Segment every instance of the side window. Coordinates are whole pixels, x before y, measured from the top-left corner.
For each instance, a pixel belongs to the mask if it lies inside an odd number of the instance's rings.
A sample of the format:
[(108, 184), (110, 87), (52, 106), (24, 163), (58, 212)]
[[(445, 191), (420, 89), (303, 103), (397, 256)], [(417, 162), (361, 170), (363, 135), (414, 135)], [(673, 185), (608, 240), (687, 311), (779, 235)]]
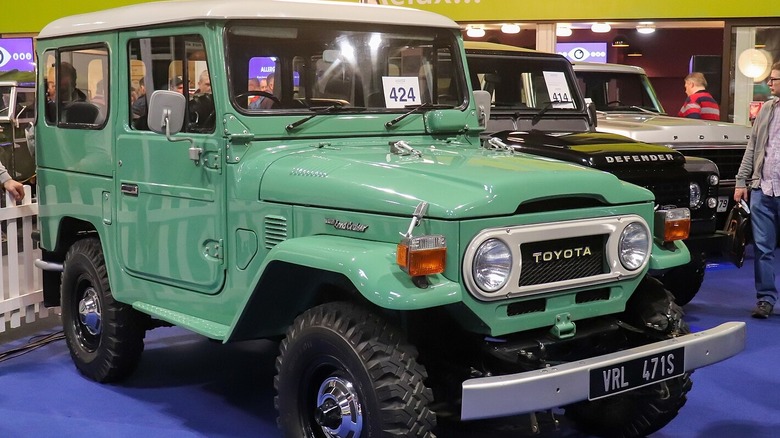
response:
[(187, 99), (187, 114), (183, 130), (187, 132), (213, 132), (215, 127), (215, 110), (211, 86), (211, 76), (207, 66), (205, 48), (202, 38), (197, 35), (183, 35), (179, 36), (144, 38), (130, 40), (128, 49), (129, 59), (129, 83), (125, 85), (129, 94), (127, 111), (128, 125), (137, 130), (149, 130), (147, 121), (148, 111), (148, 99), (155, 90), (170, 90), (184, 94)]
[(67, 128), (94, 129), (103, 126), (107, 118), (108, 52), (104, 46), (95, 47), (49, 51), (44, 54), (44, 65), (46, 69), (46, 79), (43, 85), (46, 95), (46, 122)]

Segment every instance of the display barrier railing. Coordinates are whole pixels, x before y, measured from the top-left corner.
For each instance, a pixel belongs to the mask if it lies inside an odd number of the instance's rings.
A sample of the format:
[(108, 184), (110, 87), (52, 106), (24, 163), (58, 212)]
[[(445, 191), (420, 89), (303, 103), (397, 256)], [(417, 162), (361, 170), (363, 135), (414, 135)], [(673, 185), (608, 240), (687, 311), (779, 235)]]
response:
[(18, 205), (9, 194), (5, 193), (5, 203), (0, 209), (0, 227), (2, 231), (2, 264), (0, 268), (0, 332), (4, 332), (7, 328), (16, 328), (21, 326), (22, 322), (29, 323), (34, 322), (36, 317), (43, 318), (49, 315), (48, 309), (43, 305), (42, 282), (42, 272), (33, 266), (34, 260), (40, 257), (40, 250), (32, 239), (32, 233), (35, 227), (38, 213), (38, 204), (33, 200), (30, 186), (25, 186), (25, 197)]

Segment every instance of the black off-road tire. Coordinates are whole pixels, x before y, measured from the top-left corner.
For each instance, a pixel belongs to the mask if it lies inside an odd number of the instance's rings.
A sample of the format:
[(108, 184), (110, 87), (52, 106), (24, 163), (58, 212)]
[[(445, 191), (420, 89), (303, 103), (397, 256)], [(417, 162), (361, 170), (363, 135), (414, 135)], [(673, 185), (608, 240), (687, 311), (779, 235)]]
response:
[[(621, 394), (593, 401), (583, 401), (565, 407), (565, 416), (581, 431), (591, 435), (613, 438), (644, 437), (661, 429), (674, 419), (687, 401), (687, 394), (692, 388), (691, 372), (680, 376)], [(683, 312), (657, 278), (645, 277), (628, 303), (624, 319), (637, 328), (642, 327), (642, 322), (657, 322), (665, 320), (665, 315), (672, 314), (674, 319), (679, 321), (679, 325), (670, 322), (665, 327), (667, 338), (690, 333), (690, 327), (681, 319)], [(626, 345), (622, 347), (630, 348), (637, 345)], [(657, 313), (663, 317), (654, 318)], [(615, 345), (616, 351), (622, 346)]]
[(87, 377), (99, 382), (112, 382), (120, 380), (131, 374), (137, 366), (144, 347), (143, 341), (145, 334), (145, 316), (128, 305), (115, 301), (110, 289), (104, 257), (100, 241), (95, 238), (88, 238), (76, 242), (68, 251), (64, 264), (61, 289), (61, 303), (63, 330), (71, 356), (78, 370)]
[[(404, 341), (400, 331), (381, 317), (357, 305), (341, 302), (324, 304), (306, 311), (295, 320), (281, 344), (276, 364), (277, 374), (273, 382), (276, 390), (275, 405), (279, 413), (278, 424), (287, 438), (326, 438), (325, 426), (332, 437), (376, 438), (407, 437), (434, 438), (433, 429), (436, 424), (436, 417), (429, 407), (433, 398), (432, 390), (425, 386), (426, 370), (417, 360), (417, 350)], [(340, 402), (342, 406), (349, 406), (352, 417), (342, 408), (328, 411), (334, 416), (323, 415), (330, 400)], [(362, 420), (362, 425), (356, 426), (357, 419)]]
[(676, 303), (681, 306), (689, 303), (698, 292), (704, 280), (706, 265), (706, 261), (703, 254), (697, 254), (691, 251), (691, 260), (688, 264), (676, 267), (667, 272), (662, 276), (661, 280), (666, 288), (674, 295)]

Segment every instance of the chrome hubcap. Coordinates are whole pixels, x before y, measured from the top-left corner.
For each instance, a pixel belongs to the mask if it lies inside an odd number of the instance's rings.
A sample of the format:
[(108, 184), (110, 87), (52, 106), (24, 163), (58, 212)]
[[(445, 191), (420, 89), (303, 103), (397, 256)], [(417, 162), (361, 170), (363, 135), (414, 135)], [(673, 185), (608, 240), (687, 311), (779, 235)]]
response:
[(315, 411), (315, 419), (326, 435), (333, 438), (360, 437), (363, 423), (362, 409), (358, 396), (351, 382), (341, 378), (331, 377), (323, 382), (319, 389), (317, 399), (317, 407)]
[(91, 286), (87, 289), (86, 289), (82, 298), (79, 302), (78, 309), (79, 317), (82, 324), (90, 335), (96, 336), (101, 333), (102, 325), (101, 311), (97, 293)]

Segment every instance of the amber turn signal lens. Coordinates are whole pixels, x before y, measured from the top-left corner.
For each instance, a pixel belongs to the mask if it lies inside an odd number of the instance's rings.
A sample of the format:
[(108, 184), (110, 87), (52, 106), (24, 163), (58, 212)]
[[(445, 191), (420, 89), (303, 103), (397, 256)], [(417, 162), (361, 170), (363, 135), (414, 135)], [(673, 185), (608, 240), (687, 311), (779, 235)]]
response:
[(446, 256), (446, 245), (444, 236), (438, 235), (426, 236), (408, 238), (404, 238), (397, 246), (397, 262), (400, 267), (412, 277), (437, 274), (444, 272)]
[(663, 241), (668, 242), (687, 239), (690, 231), (690, 210), (686, 208), (675, 208), (673, 209), (656, 211), (655, 217), (656, 221), (655, 227), (656, 233), (656, 237), (661, 238)]

